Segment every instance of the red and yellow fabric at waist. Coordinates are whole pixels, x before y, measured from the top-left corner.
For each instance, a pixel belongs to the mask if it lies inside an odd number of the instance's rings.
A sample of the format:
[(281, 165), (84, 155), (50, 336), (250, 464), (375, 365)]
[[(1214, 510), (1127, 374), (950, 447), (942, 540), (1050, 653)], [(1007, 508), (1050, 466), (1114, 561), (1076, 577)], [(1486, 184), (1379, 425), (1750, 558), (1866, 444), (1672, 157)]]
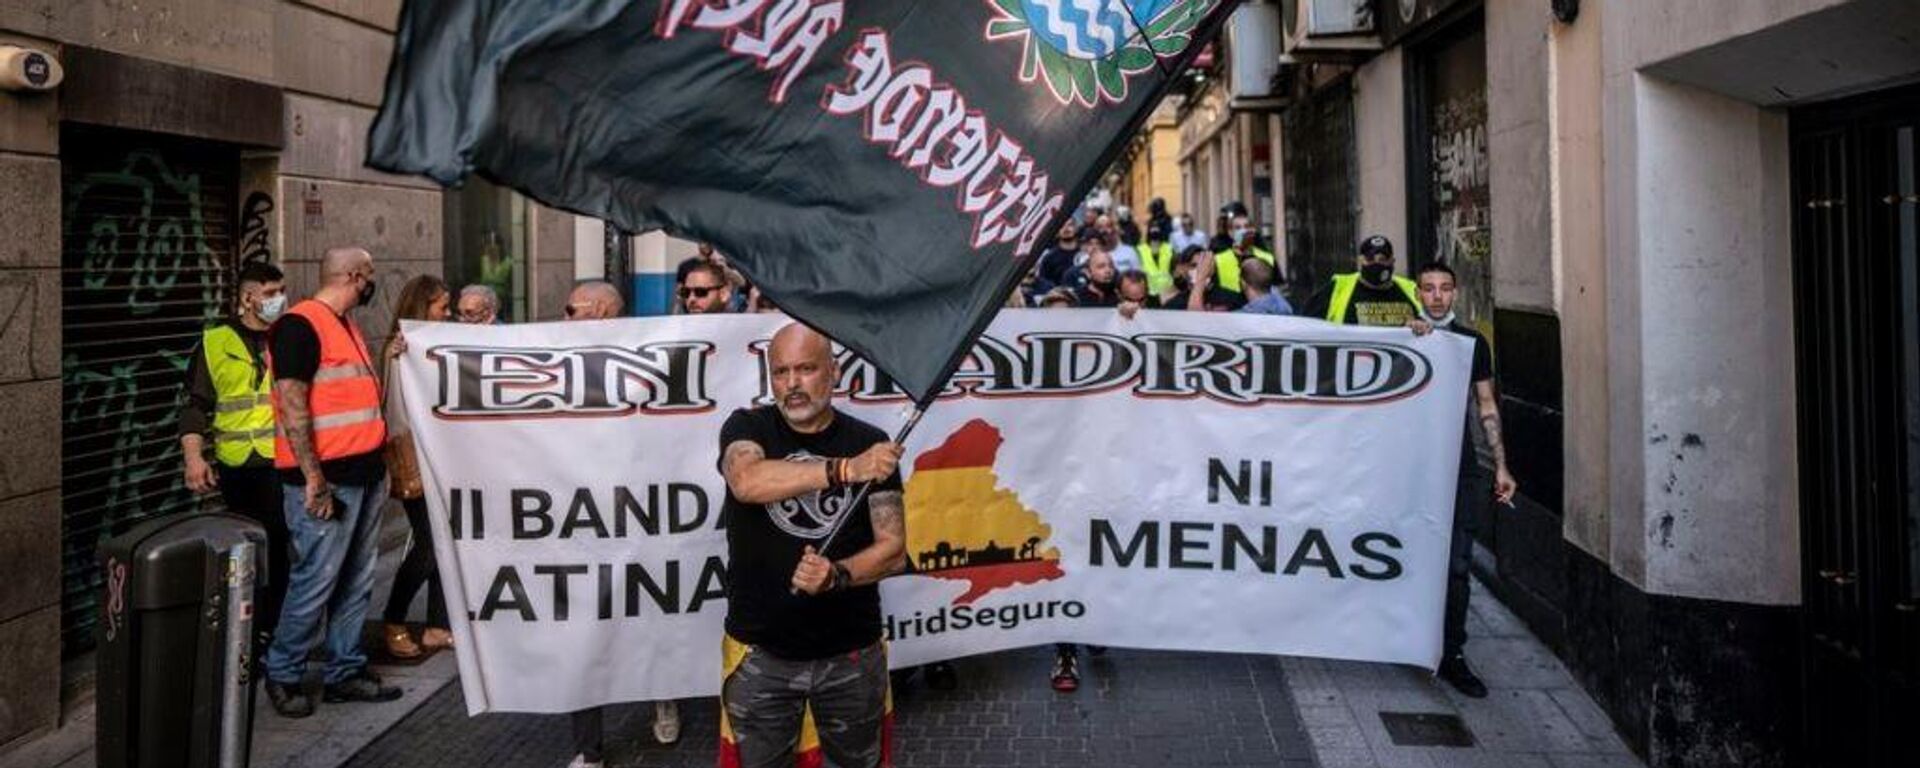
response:
[[(795, 747), (794, 764), (796, 768), (822, 768), (825, 763), (820, 741), (812, 712), (809, 707), (804, 713), (800, 736)], [(717, 764), (718, 768), (740, 768), (741, 762), (736, 740), (725, 707), (723, 698), (720, 714), (720, 740)], [(749, 653), (751, 647), (723, 633), (722, 663), (722, 677), (723, 681), (732, 675)], [(892, 766), (894, 723), (894, 705), (890, 687), (886, 695), (882, 727), (881, 766)]]

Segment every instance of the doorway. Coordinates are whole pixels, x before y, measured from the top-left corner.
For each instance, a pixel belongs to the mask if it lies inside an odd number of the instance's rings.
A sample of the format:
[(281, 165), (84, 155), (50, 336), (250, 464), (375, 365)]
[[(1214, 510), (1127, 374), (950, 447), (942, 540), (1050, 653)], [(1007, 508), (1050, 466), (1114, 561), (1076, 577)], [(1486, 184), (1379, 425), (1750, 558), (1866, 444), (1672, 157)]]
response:
[(1920, 717), (1920, 183), (1920, 85), (1796, 109), (1791, 118), (1801, 497), (1806, 701), (1804, 719), (1808, 763), (1823, 766), (1891, 766), (1910, 753), (1897, 743)]

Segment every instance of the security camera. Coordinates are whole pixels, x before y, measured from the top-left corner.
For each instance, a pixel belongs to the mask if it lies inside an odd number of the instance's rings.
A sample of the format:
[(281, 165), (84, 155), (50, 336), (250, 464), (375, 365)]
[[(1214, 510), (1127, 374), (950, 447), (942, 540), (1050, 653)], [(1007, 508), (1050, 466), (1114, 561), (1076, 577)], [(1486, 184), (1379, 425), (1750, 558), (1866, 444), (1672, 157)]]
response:
[(51, 55), (44, 51), (12, 45), (0, 45), (0, 90), (13, 91), (50, 91), (61, 83), (64, 73), (58, 61)]

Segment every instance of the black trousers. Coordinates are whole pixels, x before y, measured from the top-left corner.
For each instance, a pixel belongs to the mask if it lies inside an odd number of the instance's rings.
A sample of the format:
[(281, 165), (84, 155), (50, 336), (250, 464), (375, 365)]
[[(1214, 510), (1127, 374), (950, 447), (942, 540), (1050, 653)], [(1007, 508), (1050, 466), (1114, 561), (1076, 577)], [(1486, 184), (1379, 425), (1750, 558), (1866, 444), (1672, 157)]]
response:
[(576, 753), (583, 756), (587, 762), (601, 762), (603, 758), (604, 728), (604, 707), (594, 707), (573, 712), (570, 716), (574, 748)]
[(411, 541), (408, 551), (398, 568), (384, 613), (384, 622), (391, 624), (405, 623), (409, 607), (422, 586), (427, 586), (427, 626), (445, 628), (449, 626), (444, 595), (440, 585), (427, 508), (424, 498), (403, 500), (402, 505), (406, 513), (411, 531)]
[(1470, 452), (1463, 459), (1458, 481), (1448, 567), (1448, 576), (1443, 628), (1444, 654), (1449, 657), (1462, 652), (1466, 638), (1465, 624), (1470, 594), (1470, 569), (1473, 539), (1477, 528), (1477, 521), (1483, 518), (1491, 501), (1494, 478), (1492, 470), (1481, 467)]
[(282, 506), (282, 484), (276, 469), (271, 466), (257, 467), (232, 467), (216, 464), (218, 488), (229, 511), (259, 522), (267, 532), (268, 570), (264, 577), (264, 585), (258, 590), (254, 618), (257, 632), (270, 637), (277, 624), (288, 586), (288, 577), (291, 554), (288, 531)]

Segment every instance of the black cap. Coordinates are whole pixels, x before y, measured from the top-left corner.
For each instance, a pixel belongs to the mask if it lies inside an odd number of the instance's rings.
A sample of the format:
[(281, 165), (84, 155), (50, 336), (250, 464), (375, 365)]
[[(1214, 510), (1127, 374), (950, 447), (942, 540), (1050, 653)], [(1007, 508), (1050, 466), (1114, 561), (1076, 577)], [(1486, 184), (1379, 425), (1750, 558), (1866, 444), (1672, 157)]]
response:
[(1394, 255), (1393, 247), (1389, 239), (1380, 235), (1372, 235), (1361, 241), (1358, 247), (1359, 256), (1370, 258), (1382, 255), (1390, 257)]

